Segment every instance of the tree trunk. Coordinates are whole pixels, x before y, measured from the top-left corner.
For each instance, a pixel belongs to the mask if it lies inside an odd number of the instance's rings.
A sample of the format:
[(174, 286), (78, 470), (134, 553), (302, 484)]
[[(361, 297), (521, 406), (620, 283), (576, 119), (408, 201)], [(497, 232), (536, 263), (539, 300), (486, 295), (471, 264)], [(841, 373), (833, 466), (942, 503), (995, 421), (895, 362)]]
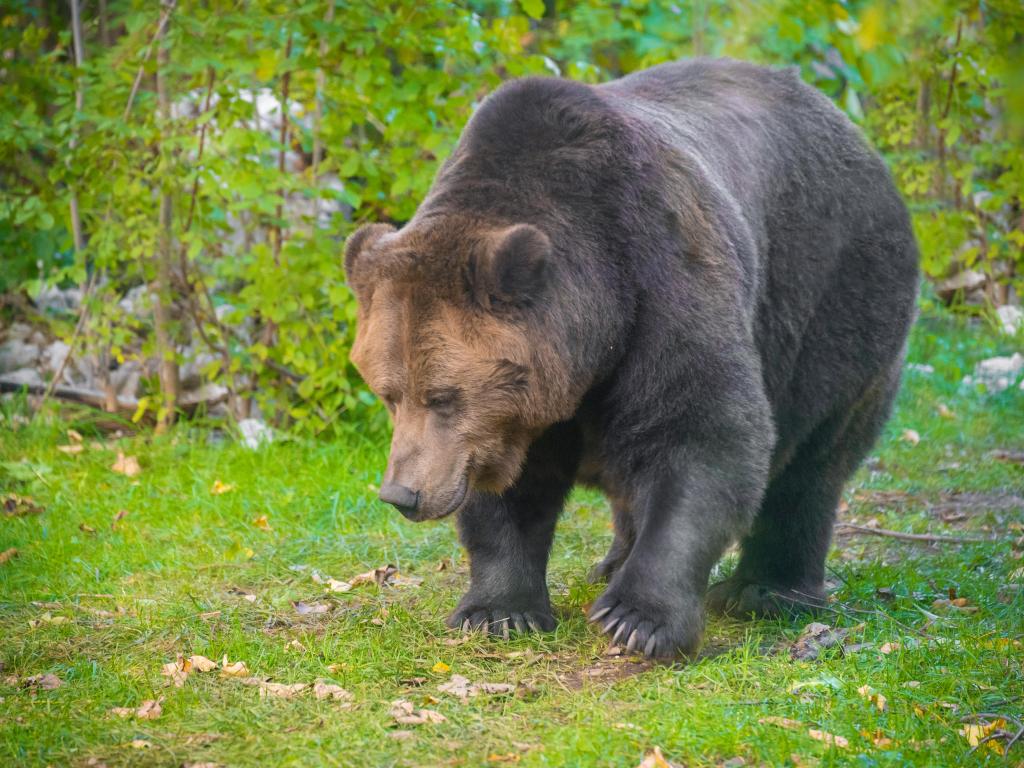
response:
[[(172, 301), (171, 285), (172, 277), (172, 201), (169, 180), (165, 178), (160, 180), (158, 249), (156, 255), (155, 278), (152, 290), (154, 301), (154, 323), (159, 364), (159, 376), (163, 401), (156, 431), (164, 431), (174, 421), (179, 395), (179, 374), (171, 326), (170, 308)], [(158, 55), (157, 62), (156, 81), (159, 118), (165, 129), (170, 120), (170, 99), (167, 86), (167, 73), (169, 54), (165, 41), (165, 27), (161, 26), (157, 36)], [(165, 153), (166, 149), (162, 141), (160, 151)]]
[[(81, 78), (81, 72), (84, 62), (84, 54), (83, 39), (79, 0), (69, 0), (71, 15), (73, 44), (76, 73), (75, 105), (76, 115), (80, 115), (83, 107), (84, 99), (83, 84)], [(76, 255), (80, 254), (84, 247), (84, 240), (81, 222), (77, 193), (73, 185), (70, 188), (70, 195), (69, 206), (74, 248)], [(77, 139), (74, 131), (70, 140), (70, 147), (72, 154), (77, 144)]]

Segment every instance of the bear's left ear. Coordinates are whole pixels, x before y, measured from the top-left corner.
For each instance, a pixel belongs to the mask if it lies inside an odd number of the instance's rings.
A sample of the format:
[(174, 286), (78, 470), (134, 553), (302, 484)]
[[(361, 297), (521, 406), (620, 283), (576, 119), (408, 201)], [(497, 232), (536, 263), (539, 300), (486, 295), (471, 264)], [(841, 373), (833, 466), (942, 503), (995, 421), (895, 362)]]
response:
[(473, 300), (485, 309), (527, 306), (541, 298), (546, 285), (551, 247), (548, 237), (540, 229), (528, 224), (518, 224), (507, 228), (492, 236), (486, 244), (471, 260), (469, 266), (470, 289)]

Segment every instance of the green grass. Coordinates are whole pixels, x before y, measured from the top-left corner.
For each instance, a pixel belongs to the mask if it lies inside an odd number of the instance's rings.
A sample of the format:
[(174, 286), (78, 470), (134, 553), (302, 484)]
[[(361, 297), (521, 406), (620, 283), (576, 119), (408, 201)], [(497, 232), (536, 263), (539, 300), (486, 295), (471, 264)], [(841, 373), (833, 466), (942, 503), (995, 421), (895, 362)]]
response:
[[(1024, 393), (1015, 389), (995, 396), (961, 389), (960, 378), (982, 357), (1012, 351), (1013, 344), (946, 318), (927, 316), (915, 331), (909, 360), (935, 365), (934, 375), (908, 370), (897, 410), (875, 454), (848, 489), (846, 519), (904, 531), (998, 536), (996, 543), (926, 546), (883, 538), (839, 536), (829, 562), (835, 597), (827, 622), (848, 629), (859, 650), (828, 649), (815, 661), (793, 661), (788, 650), (806, 622), (709, 622), (706, 651), (697, 662), (653, 666), (602, 656), (607, 642), (583, 620), (582, 607), (598, 594), (584, 574), (610, 543), (609, 512), (598, 495), (577, 491), (560, 525), (549, 578), (561, 625), (552, 633), (501, 642), (478, 637), (457, 645), (442, 623), (468, 579), (452, 523), (412, 525), (373, 499), (387, 446), (358, 434), (332, 442), (281, 441), (252, 452), (208, 430), (180, 428), (166, 437), (136, 436), (97, 448), (87, 415), (74, 424), (88, 445), (79, 456), (62, 453), (67, 425), (41, 419), (22, 425), (12, 401), (0, 426), (0, 491), (31, 495), (46, 511), (36, 516), (0, 517), (0, 551), (14, 546), (20, 553), (0, 568), (0, 765), (173, 765), (206, 760), (225, 765), (476, 766), (510, 754), (522, 765), (638, 765), (646, 749), (658, 744), (669, 759), (689, 765), (715, 765), (741, 756), (747, 765), (1004, 765), (1008, 760), (985, 748), (969, 756), (960, 718), (983, 711), (1022, 715), (1024, 600), (1010, 575), (1023, 565), (1012, 545), (1023, 533), (1024, 467), (987, 456), (994, 449), (1024, 450)], [(256, 688), (213, 674), (192, 674), (181, 688), (168, 686), (160, 666), (191, 653), (246, 662), (252, 674), (287, 683), (329, 679), (355, 695), (351, 709), (302, 693), (295, 699), (260, 698)], [(340, 580), (387, 562), (424, 581), (420, 587), (361, 587), (330, 597), (309, 575), (312, 568)], [(518, 683), (516, 695), (458, 700), (437, 690), (454, 672), (475, 681)], [(447, 722), (408, 727), (412, 736), (396, 740), (388, 705), (400, 697), (444, 714)], [(163, 716), (151, 721), (115, 718), (108, 711), (162, 696)], [(64, 680), (57, 690), (36, 690), (4, 681), (48, 672)], [(138, 457), (143, 471), (134, 480), (110, 471), (117, 449)], [(945, 613), (931, 607), (953, 589), (978, 611)], [(831, 748), (807, 736), (811, 727), (848, 739), (848, 748)], [(330, 613), (300, 616), (291, 603), (300, 600), (331, 605)], [(857, 693), (868, 684), (889, 700), (883, 713)], [(786, 716), (803, 724), (792, 731), (760, 720)], [(235, 486), (229, 493), (210, 493), (216, 480)], [(900, 438), (906, 428), (920, 433), (917, 446)], [(1024, 743), (1008, 756), (1012, 765), (1024, 758)], [(68, 621), (29, 625), (46, 614)], [(884, 643), (901, 644), (892, 654), (879, 651)], [(265, 514), (272, 531), (253, 524)], [(940, 402), (955, 418), (939, 416)]]

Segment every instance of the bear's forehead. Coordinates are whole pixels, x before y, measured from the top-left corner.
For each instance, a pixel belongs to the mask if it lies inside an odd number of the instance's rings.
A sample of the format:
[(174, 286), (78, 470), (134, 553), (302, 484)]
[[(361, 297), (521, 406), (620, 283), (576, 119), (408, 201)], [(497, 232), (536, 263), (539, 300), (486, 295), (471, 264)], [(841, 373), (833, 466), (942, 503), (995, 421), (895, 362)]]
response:
[(527, 342), (512, 327), (489, 315), (470, 311), (452, 302), (419, 294), (415, 286), (402, 281), (385, 281), (377, 286), (367, 311), (360, 323), (352, 358), (370, 384), (379, 389), (389, 388), (404, 391), (438, 385), (437, 380), (463, 376), (471, 380), (444, 383), (472, 385), (475, 377), (482, 377), (497, 360), (525, 361), (529, 355)]

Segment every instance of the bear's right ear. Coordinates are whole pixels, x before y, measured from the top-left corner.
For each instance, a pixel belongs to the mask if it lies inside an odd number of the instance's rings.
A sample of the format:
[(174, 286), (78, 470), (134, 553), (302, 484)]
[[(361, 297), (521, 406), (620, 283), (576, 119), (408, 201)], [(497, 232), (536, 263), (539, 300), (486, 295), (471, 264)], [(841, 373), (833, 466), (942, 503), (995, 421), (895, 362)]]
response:
[(395, 232), (395, 228), (389, 224), (376, 223), (362, 226), (348, 238), (345, 249), (344, 262), (347, 283), (354, 289), (364, 282), (364, 277), (367, 273), (367, 267), (371, 265), (373, 261), (371, 251), (376, 244), (384, 237)]

